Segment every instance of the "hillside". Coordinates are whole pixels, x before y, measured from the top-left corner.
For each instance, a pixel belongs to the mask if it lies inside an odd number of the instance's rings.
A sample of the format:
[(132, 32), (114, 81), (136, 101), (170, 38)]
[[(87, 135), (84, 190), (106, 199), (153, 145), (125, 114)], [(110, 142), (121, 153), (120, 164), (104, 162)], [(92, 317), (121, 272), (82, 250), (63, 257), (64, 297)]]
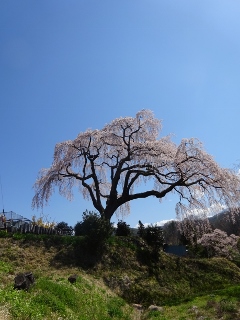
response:
[[(157, 305), (169, 309), (176, 308), (181, 304), (193, 303), (197, 296), (207, 296), (229, 287), (240, 284), (240, 269), (232, 263), (224, 259), (192, 259), (175, 257), (161, 252), (157, 254), (136, 238), (115, 237), (110, 239), (106, 249), (101, 252), (95, 252), (86, 246), (80, 237), (51, 237), (43, 235), (36, 236), (30, 235), (16, 235), (12, 237), (4, 237), (0, 239), (0, 277), (1, 281), (0, 294), (0, 319), (122, 319), (151, 319), (151, 313), (140, 312), (132, 308), (133, 303), (142, 305), (145, 311), (150, 305)], [(29, 292), (13, 290), (14, 277), (18, 272), (33, 271), (36, 281)], [(78, 274), (76, 284), (70, 284), (67, 280), (71, 274)], [(158, 315), (160, 319), (172, 319)]]

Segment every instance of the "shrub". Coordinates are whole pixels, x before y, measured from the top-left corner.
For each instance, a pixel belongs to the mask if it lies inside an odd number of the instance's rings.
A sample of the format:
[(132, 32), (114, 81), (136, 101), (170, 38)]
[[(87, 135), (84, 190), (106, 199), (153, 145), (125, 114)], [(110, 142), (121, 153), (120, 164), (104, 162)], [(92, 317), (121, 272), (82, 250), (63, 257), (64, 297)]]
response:
[(139, 221), (138, 235), (143, 239), (145, 240), (147, 244), (157, 249), (158, 248), (162, 247), (164, 242), (163, 231), (164, 230), (160, 227), (156, 225), (152, 225), (152, 224), (146, 227), (145, 228), (141, 221)]
[(129, 225), (125, 222), (121, 220), (119, 220), (117, 224), (116, 235), (117, 236), (129, 236), (131, 234), (130, 225)]
[(75, 236), (85, 236), (86, 241), (88, 246), (91, 246), (92, 249), (97, 248), (98, 248), (103, 245), (108, 238), (112, 235), (113, 231), (113, 224), (108, 221), (104, 219), (95, 212), (86, 210), (83, 214), (83, 218), (82, 222), (77, 222), (77, 223), (74, 228), (75, 234)]
[(150, 246), (154, 246), (159, 248), (159, 247), (163, 246), (164, 241), (163, 234), (163, 230), (161, 227), (150, 225), (145, 229), (145, 233), (144, 237), (146, 241)]
[(55, 227), (55, 228), (63, 231), (65, 233), (63, 234), (69, 235), (73, 235), (73, 228), (66, 223), (67, 222), (61, 221), (63, 222), (59, 222)]

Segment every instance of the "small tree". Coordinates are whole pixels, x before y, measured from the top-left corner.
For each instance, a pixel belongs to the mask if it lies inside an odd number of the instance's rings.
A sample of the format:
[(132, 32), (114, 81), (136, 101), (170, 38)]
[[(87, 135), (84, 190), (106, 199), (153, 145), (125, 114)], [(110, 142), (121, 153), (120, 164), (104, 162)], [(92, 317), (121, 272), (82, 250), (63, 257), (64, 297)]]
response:
[(145, 231), (144, 238), (149, 245), (153, 247), (158, 248), (162, 247), (164, 242), (163, 231), (162, 227), (156, 226), (158, 225), (153, 225), (151, 224), (145, 228)]
[(116, 236), (129, 236), (131, 233), (130, 225), (129, 225), (125, 222), (121, 220), (119, 220), (117, 224), (116, 233), (115, 231)]
[(79, 222), (74, 226), (75, 236), (86, 236), (89, 244), (95, 245), (99, 246), (103, 244), (108, 237), (113, 233), (113, 224), (108, 221), (104, 219), (99, 215), (95, 212), (86, 210), (83, 214), (83, 218), (82, 222)]
[(155, 248), (156, 249), (158, 249), (163, 246), (164, 240), (163, 232), (163, 228), (156, 225), (152, 225), (152, 224), (145, 227), (144, 226), (141, 221), (139, 221), (138, 234), (142, 239), (146, 241), (147, 244)]
[(66, 223), (67, 222), (62, 221), (62, 222), (57, 223), (55, 227), (57, 229), (61, 230), (61, 231), (65, 233), (63, 234), (72, 235), (73, 233), (73, 228)]
[(68, 223), (67, 223), (63, 221), (58, 223), (57, 223), (55, 227), (55, 228), (60, 229), (69, 228)]
[(214, 230), (214, 231), (210, 233), (204, 234), (202, 238), (197, 241), (198, 244), (204, 247), (207, 251), (208, 257), (219, 256), (224, 257), (231, 260), (238, 251), (238, 243), (239, 237), (232, 234), (228, 237), (227, 233), (221, 230), (217, 229)]
[(143, 238), (144, 236), (145, 228), (143, 223), (139, 220), (138, 225), (138, 229), (137, 233), (139, 237)]

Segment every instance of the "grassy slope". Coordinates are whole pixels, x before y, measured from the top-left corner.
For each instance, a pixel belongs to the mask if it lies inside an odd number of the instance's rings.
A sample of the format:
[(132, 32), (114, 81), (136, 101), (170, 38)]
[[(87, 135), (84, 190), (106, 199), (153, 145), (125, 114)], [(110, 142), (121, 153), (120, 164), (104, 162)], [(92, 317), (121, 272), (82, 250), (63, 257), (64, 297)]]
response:
[[(111, 240), (108, 245), (108, 249), (101, 256), (84, 248), (80, 239), (54, 237), (50, 239), (44, 236), (40, 242), (40, 237), (27, 236), (28, 239), (0, 238), (0, 305), (0, 319), (44, 319), (73, 319), (140, 319), (139, 313), (133, 311), (125, 302), (131, 303), (140, 303), (147, 307), (152, 304), (164, 305), (164, 312), (145, 313), (140, 318), (168, 319), (196, 319), (197, 314), (211, 315), (209, 319), (220, 319), (216, 317), (226, 309), (235, 316), (238, 309), (238, 301), (236, 297), (240, 296), (236, 285), (240, 283), (240, 271), (238, 267), (224, 259), (195, 259), (181, 259), (162, 253), (157, 255), (143, 244), (133, 239), (116, 238)], [(20, 292), (12, 289), (15, 273), (32, 270), (36, 278), (36, 283), (29, 292)], [(71, 285), (66, 279), (72, 274), (79, 274), (77, 284)], [(232, 297), (231, 305), (224, 304), (221, 300), (224, 296)], [(225, 288), (230, 291), (221, 292)], [(198, 308), (191, 309), (194, 304)], [(125, 299), (119, 298), (116, 294)]]

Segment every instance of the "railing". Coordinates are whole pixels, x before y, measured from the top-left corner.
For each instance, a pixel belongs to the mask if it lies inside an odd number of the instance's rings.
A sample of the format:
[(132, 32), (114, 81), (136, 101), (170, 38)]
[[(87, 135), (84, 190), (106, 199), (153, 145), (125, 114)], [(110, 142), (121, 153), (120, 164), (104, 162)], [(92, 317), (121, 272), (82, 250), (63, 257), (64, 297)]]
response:
[(64, 235), (72, 235), (72, 229), (70, 228), (65, 228), (61, 229), (52, 227), (48, 228), (41, 226), (40, 226), (28, 219), (11, 211), (9, 212), (0, 212), (0, 230), (5, 230), (6, 232), (17, 233), (15, 232), (24, 233), (43, 234)]

